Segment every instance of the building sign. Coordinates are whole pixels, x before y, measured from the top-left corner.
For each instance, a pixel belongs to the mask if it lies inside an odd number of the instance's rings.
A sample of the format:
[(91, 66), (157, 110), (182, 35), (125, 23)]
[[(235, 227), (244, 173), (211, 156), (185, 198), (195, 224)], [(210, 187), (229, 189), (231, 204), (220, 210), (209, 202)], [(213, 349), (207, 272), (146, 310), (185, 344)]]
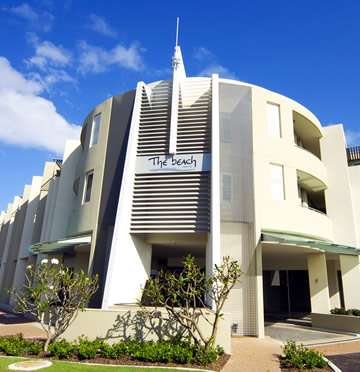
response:
[(136, 173), (166, 172), (177, 172), (181, 171), (192, 172), (209, 171), (211, 168), (211, 154), (206, 153), (204, 154), (191, 154), (169, 155), (158, 155), (142, 157), (137, 157), (136, 166)]

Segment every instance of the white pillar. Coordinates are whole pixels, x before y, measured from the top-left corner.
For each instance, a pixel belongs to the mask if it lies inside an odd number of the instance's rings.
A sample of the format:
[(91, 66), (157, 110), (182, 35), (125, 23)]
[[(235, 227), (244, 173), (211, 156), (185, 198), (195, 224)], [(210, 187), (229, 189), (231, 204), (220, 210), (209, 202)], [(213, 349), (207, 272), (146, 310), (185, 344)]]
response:
[(334, 260), (331, 260), (327, 261), (327, 268), (328, 282), (329, 290), (330, 302), (331, 308), (338, 307), (340, 307), (340, 296), (338, 283), (337, 278), (336, 262)]
[(311, 303), (311, 311), (314, 313), (330, 313), (330, 303), (328, 285), (327, 273), (326, 258), (325, 253), (314, 253), (312, 254), (308, 254), (308, 270), (310, 291)]
[(265, 338), (264, 319), (264, 304), (263, 297), (264, 299), (263, 286), (263, 280), (262, 257), (262, 248), (261, 239), (259, 239), (258, 242), (255, 253), (256, 265), (256, 285), (257, 291), (256, 289), (257, 303), (257, 312), (258, 334), (258, 338)]
[(345, 307), (348, 309), (355, 308), (360, 309), (360, 294), (359, 290), (360, 278), (360, 260), (358, 255), (340, 255), (340, 264), (342, 280), (344, 296)]

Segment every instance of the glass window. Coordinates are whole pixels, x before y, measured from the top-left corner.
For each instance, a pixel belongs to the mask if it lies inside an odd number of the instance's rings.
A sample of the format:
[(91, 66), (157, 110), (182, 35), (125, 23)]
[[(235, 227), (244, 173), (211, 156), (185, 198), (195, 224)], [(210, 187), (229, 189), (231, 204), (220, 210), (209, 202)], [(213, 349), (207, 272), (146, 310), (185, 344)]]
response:
[(275, 200), (285, 200), (284, 185), (283, 166), (280, 165), (270, 164), (270, 180), (271, 194), (271, 198)]
[(225, 202), (231, 203), (232, 201), (232, 175), (230, 174), (222, 174), (221, 183), (221, 189), (222, 201)]
[(232, 140), (232, 130), (231, 121), (230, 117), (225, 117), (221, 120), (223, 121), (222, 129), (223, 129), (222, 133), (223, 141), (226, 142), (231, 142)]
[(91, 172), (87, 174), (85, 182), (84, 193), (84, 203), (86, 203), (90, 201), (91, 196), (91, 192), (93, 180), (93, 172)]
[(90, 143), (90, 147), (98, 143), (99, 127), (100, 129), (101, 114), (98, 114), (98, 115), (94, 117), (92, 129), (92, 133)]
[(269, 136), (277, 137), (279, 138), (281, 137), (280, 122), (280, 109), (279, 105), (270, 103), (267, 103), (267, 114), (268, 128), (268, 132)]

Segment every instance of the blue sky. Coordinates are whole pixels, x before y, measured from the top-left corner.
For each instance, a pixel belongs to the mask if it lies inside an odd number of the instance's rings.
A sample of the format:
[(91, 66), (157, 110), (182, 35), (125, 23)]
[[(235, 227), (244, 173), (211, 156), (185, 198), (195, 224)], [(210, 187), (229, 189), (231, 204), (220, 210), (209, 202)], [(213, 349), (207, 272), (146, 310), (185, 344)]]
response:
[(324, 126), (337, 123), (343, 123), (347, 136), (348, 145), (360, 145), (360, 93), (360, 2), (356, 0), (349, 1), (319, 0), (267, 1), (263, 0), (241, 1), (184, 0), (177, 2), (159, 0), (149, 1), (48, 0), (26, 1), (0, 1), (0, 187), (0, 211), (13, 201), (14, 195), (21, 195), (25, 184), (30, 184), (33, 175), (42, 175), (44, 162), (61, 156), (65, 138), (78, 137), (83, 120), (94, 107), (108, 98), (134, 88), (138, 81), (148, 82), (171, 78), (171, 59), (175, 42), (176, 17), (180, 17), (179, 42), (188, 76), (209, 76), (213, 73), (219, 73), (220, 77), (231, 78), (258, 85), (296, 100), (312, 111)]

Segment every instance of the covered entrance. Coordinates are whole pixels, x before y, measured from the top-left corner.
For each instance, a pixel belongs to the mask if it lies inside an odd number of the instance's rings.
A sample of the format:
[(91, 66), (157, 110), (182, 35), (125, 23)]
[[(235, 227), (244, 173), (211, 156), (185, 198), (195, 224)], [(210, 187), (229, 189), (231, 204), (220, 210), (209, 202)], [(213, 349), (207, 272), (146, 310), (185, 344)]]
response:
[(264, 310), (265, 316), (272, 315), (279, 315), (287, 317), (295, 317), (310, 314), (311, 310), (308, 273), (307, 270), (263, 270), (263, 277), (264, 299)]
[(329, 314), (331, 308), (343, 306), (347, 308), (359, 308), (360, 300), (356, 286), (360, 279), (359, 249), (303, 236), (293, 235), (277, 232), (264, 232), (262, 236), (262, 255), (263, 277), (264, 309), (265, 316), (274, 315), (289, 317), (301, 317), (311, 313)]

